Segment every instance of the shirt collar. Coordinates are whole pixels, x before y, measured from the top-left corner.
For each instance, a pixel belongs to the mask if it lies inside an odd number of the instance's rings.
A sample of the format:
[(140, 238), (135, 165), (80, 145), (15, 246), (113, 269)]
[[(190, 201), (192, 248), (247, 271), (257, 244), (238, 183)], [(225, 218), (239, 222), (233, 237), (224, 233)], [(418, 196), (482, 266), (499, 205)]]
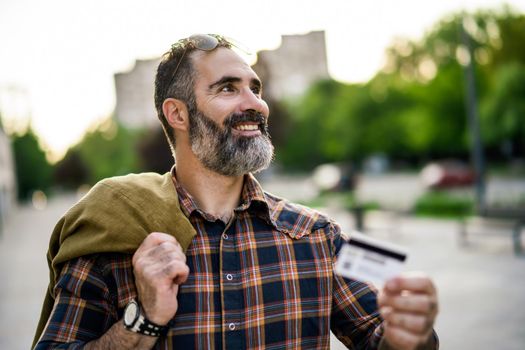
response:
[[(313, 230), (321, 228), (329, 223), (329, 219), (318, 212), (303, 206), (291, 203), (283, 199), (263, 191), (262, 187), (251, 173), (244, 176), (244, 182), (239, 206), (234, 211), (249, 211), (263, 220), (280, 232), (288, 234), (291, 238), (298, 239), (306, 236)], [(181, 208), (184, 214), (188, 217), (195, 212), (200, 213), (204, 219), (213, 222), (218, 219), (200, 210), (192, 197), (176, 180), (175, 166), (172, 169), (172, 176), (179, 198)]]
[(176, 175), (176, 168), (174, 165), (171, 170), (172, 178), (174, 184), (177, 192), (181, 209), (185, 216), (188, 217), (195, 211), (199, 210), (197, 205), (192, 196), (178, 183)]
[[(269, 206), (266, 200), (266, 196), (261, 186), (253, 175), (250, 173), (245, 175), (239, 206), (234, 211), (251, 211), (258, 215), (275, 226), (271, 215)], [(176, 175), (176, 169), (175, 166), (171, 169), (172, 178), (178, 194), (181, 208), (186, 217), (190, 217), (195, 212), (199, 213), (207, 220), (212, 222), (218, 219), (206, 213), (199, 208), (196, 202), (189, 192), (187, 192), (177, 180)]]

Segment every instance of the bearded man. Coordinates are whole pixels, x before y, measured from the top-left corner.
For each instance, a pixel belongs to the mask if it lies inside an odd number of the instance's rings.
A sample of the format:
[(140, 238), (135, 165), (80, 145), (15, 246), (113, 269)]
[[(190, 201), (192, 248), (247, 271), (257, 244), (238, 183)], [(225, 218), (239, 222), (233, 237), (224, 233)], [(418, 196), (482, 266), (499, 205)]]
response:
[(75, 348), (98, 349), (330, 349), (330, 330), (350, 349), (434, 349), (439, 346), (432, 328), (437, 311), (436, 289), (426, 275), (402, 275), (389, 280), (380, 293), (370, 284), (345, 278), (334, 273), (333, 266), (344, 239), (337, 224), (318, 212), (289, 202), (263, 191), (253, 174), (269, 166), (273, 157), (273, 149), (267, 129), (269, 109), (262, 97), (262, 83), (250, 66), (233, 50), (229, 41), (218, 35), (195, 35), (178, 42), (164, 55), (157, 72), (155, 86), (155, 105), (177, 164), (166, 175), (141, 174), (104, 180), (62, 218), (53, 233), (48, 258), (51, 270), (51, 282), (36, 339), (36, 349)]

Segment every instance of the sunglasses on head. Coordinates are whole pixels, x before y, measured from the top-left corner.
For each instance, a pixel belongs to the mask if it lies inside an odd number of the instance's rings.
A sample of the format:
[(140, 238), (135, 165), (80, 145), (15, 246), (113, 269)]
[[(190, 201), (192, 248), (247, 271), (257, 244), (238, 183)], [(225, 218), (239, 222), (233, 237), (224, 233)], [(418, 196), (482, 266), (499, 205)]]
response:
[(172, 50), (175, 49), (184, 48), (184, 51), (180, 58), (178, 63), (173, 72), (168, 86), (171, 86), (182, 61), (187, 53), (188, 49), (196, 49), (204, 51), (211, 51), (218, 47), (219, 43), (224, 44), (228, 49), (232, 46), (237, 46), (232, 43), (221, 35), (211, 34), (196, 34), (187, 38), (181, 39), (176, 43), (172, 45)]

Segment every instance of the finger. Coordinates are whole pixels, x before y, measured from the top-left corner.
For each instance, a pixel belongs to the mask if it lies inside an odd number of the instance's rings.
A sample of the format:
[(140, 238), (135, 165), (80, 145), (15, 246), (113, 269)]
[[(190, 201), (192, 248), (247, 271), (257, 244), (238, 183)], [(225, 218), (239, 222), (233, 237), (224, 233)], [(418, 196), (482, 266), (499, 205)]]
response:
[(189, 268), (183, 261), (175, 260), (164, 266), (162, 271), (164, 275), (172, 280), (175, 284), (179, 285), (185, 282), (189, 275)]
[(178, 244), (177, 240), (172, 236), (165, 233), (158, 232), (155, 232), (151, 233), (146, 237), (138, 248), (135, 254), (141, 254), (145, 251), (150, 249), (164, 242), (173, 242), (174, 244)]
[(402, 328), (386, 323), (384, 330), (384, 337), (387, 342), (394, 348), (407, 349), (416, 349), (418, 345), (423, 341), (423, 337), (412, 333)]
[(384, 308), (386, 310), (381, 310), (381, 315), (388, 323), (390, 325), (402, 328), (412, 333), (423, 335), (429, 335), (432, 329), (433, 323), (433, 318), (420, 314), (416, 314), (400, 312), (395, 312), (391, 309)]
[(404, 290), (409, 291), (415, 293), (436, 294), (436, 289), (431, 279), (427, 276), (421, 273), (408, 273), (395, 277), (387, 281), (384, 287), (384, 291), (389, 294), (395, 294), (399, 293)]
[(186, 257), (181, 251), (175, 251), (167, 251), (155, 258), (162, 264), (166, 264), (169, 263), (174, 260), (178, 260), (184, 262), (182, 263), (186, 263), (187, 258)]
[(169, 257), (173, 257), (181, 260), (186, 261), (186, 257), (179, 244), (175, 244), (177, 242), (168, 241), (160, 243), (159, 245), (150, 248), (143, 252), (154, 260), (160, 260), (164, 262), (169, 261)]
[(425, 314), (434, 315), (437, 311), (437, 303), (436, 299), (425, 294), (412, 294), (396, 295), (394, 296), (386, 294), (381, 294), (378, 300), (379, 307), (390, 307), (396, 312), (406, 312), (421, 313)]

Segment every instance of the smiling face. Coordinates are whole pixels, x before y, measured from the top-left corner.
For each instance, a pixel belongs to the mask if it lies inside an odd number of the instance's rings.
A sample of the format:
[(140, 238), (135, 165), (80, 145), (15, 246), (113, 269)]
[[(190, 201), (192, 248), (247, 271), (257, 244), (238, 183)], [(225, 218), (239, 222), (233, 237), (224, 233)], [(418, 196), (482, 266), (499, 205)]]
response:
[(260, 80), (255, 73), (242, 58), (230, 49), (220, 48), (211, 52), (195, 52), (192, 58), (194, 67), (197, 73), (195, 85), (196, 106), (188, 106), (190, 125), (189, 132), (191, 148), (194, 154), (204, 166), (213, 171), (226, 176), (238, 176), (251, 172), (257, 172), (269, 166), (273, 157), (273, 147), (269, 138), (267, 127), (267, 121), (269, 113), (268, 106), (262, 98), (262, 88)]

